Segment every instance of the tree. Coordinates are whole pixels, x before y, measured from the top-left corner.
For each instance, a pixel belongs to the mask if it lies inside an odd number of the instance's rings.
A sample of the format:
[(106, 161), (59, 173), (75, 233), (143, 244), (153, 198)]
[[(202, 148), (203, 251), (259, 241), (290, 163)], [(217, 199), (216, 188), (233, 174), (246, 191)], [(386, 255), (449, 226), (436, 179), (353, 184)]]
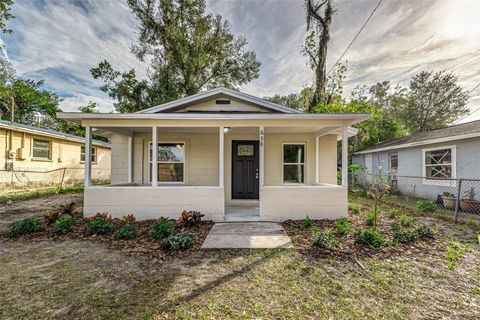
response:
[(314, 92), (308, 112), (310, 112), (318, 103), (322, 103), (326, 104), (325, 95), (325, 88), (327, 80), (326, 69), (326, 60), (328, 43), (330, 39), (330, 26), (334, 12), (332, 0), (305, 0), (307, 27), (307, 31), (311, 31), (306, 39), (302, 49), (303, 53), (308, 57), (311, 68), (315, 70), (315, 81)]
[(310, 87), (305, 87), (298, 93), (294, 93), (287, 95), (276, 95), (269, 97), (265, 97), (262, 99), (272, 102), (305, 112), (308, 110), (313, 92), (313, 89)]
[(15, 122), (31, 125), (37, 123), (39, 117), (44, 117), (52, 119), (56, 119), (56, 112), (61, 111), (58, 106), (60, 100), (56, 93), (42, 89), (44, 81), (38, 81), (18, 79), (15, 79), (8, 83), (0, 83), (0, 109), (3, 114), (2, 119), (11, 119), (11, 108), (12, 98), (14, 99), (16, 107), (14, 117)]
[(14, 32), (10, 29), (6, 27), (6, 22), (9, 20), (14, 18), (13, 14), (11, 12), (11, 8), (13, 4), (13, 0), (0, 0), (0, 30), (4, 33), (10, 33)]
[(404, 126), (411, 135), (418, 132), (442, 128), (450, 125), (456, 120), (468, 113), (467, 103), (470, 95), (462, 87), (457, 84), (458, 79), (453, 73), (449, 73), (442, 71), (434, 73), (432, 72), (422, 71), (411, 79), (406, 97), (406, 103), (394, 105), (393, 110), (396, 117)]
[(247, 42), (245, 38), (234, 36), (230, 31), (229, 23), (220, 16), (205, 12), (205, 0), (129, 0), (128, 4), (139, 21), (139, 35), (137, 43), (133, 47), (132, 51), (142, 62), (149, 61), (149, 79), (138, 81), (134, 70), (123, 72), (115, 71), (107, 61), (102, 61), (98, 67), (91, 69), (93, 77), (103, 79), (105, 84), (100, 88), (119, 101), (114, 106), (119, 112), (132, 112), (197, 93), (202, 90), (220, 86), (232, 88), (246, 83), (258, 77), (260, 64), (257, 60), (254, 52), (246, 49)]

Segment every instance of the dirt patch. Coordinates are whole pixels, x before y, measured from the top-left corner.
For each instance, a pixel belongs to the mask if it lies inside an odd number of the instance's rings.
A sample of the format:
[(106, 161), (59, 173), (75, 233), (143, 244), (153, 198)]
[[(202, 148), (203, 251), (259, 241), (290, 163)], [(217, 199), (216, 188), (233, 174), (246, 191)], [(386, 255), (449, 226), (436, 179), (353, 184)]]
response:
[(68, 203), (75, 202), (78, 211), (83, 211), (83, 193), (73, 193), (71, 194), (62, 194), (21, 201), (15, 201), (3, 204), (0, 205), (0, 231), (4, 230), (12, 222), (33, 216), (40, 216), (45, 212), (66, 204)]

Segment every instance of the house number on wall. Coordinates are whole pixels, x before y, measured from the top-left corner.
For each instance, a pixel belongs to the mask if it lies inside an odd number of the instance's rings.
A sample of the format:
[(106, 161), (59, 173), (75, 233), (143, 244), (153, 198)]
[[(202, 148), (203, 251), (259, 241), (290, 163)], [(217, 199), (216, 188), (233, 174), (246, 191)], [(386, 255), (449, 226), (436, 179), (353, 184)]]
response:
[(260, 130), (260, 146), (263, 146), (264, 144), (264, 131), (262, 130)]

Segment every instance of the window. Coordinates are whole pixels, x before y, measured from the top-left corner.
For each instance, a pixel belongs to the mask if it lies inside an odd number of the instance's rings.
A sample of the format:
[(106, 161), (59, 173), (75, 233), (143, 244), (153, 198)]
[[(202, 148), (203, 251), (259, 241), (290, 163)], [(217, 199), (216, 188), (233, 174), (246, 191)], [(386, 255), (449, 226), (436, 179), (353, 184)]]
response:
[(398, 153), (390, 153), (389, 156), (389, 172), (391, 176), (396, 176), (398, 172)]
[[(92, 147), (91, 156), (91, 162), (93, 163), (97, 163), (97, 155), (96, 148), (94, 147)], [(80, 161), (83, 162), (85, 161), (85, 148), (83, 145), (81, 148)]]
[(446, 185), (450, 183), (450, 182), (454, 183), (455, 181), (449, 179), (455, 179), (455, 167), (456, 149), (455, 145), (450, 147), (432, 148), (423, 150), (423, 169), (424, 183), (431, 184), (435, 184)]
[[(185, 143), (158, 143), (158, 157), (157, 161), (158, 171), (158, 182), (184, 182), (185, 156)], [(151, 182), (152, 162), (152, 145), (150, 142), (149, 147), (150, 175), (150, 180)]]
[(305, 144), (283, 144), (283, 183), (304, 183), (305, 179), (304, 177), (305, 167)]
[(51, 159), (51, 144), (49, 140), (47, 140), (33, 139), (32, 150), (32, 156), (35, 158)]

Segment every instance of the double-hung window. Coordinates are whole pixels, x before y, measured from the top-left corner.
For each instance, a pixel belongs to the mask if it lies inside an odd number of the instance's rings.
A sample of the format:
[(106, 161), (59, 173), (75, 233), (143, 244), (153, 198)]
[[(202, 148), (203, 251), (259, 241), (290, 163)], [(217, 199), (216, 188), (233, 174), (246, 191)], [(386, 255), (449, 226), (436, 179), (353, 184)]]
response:
[[(96, 163), (97, 161), (97, 151), (95, 147), (92, 147), (91, 156), (91, 161), (92, 163)], [(85, 147), (83, 146), (81, 147), (81, 151), (80, 158), (81, 162), (84, 162), (85, 160)]]
[(398, 174), (398, 153), (396, 152), (392, 153), (389, 153), (388, 158), (389, 156), (389, 173), (392, 179), (395, 179), (397, 174)]
[[(157, 161), (158, 171), (158, 181), (161, 182), (177, 182), (175, 183), (185, 182), (185, 145), (182, 141), (178, 143), (158, 143), (158, 157)], [(150, 175), (150, 180), (151, 182), (152, 162), (152, 145), (150, 142), (149, 147)]]
[(283, 183), (288, 184), (292, 183), (303, 184), (305, 181), (305, 144), (300, 143), (300, 144), (289, 143), (283, 145)]
[(51, 159), (51, 144), (49, 140), (45, 140), (39, 139), (34, 138), (32, 144), (32, 154), (33, 158), (46, 159)]
[(456, 146), (450, 146), (448, 147), (444, 147), (424, 149), (423, 152), (423, 169), (424, 183), (429, 184), (445, 184), (454, 183), (456, 168), (455, 169), (456, 161)]

